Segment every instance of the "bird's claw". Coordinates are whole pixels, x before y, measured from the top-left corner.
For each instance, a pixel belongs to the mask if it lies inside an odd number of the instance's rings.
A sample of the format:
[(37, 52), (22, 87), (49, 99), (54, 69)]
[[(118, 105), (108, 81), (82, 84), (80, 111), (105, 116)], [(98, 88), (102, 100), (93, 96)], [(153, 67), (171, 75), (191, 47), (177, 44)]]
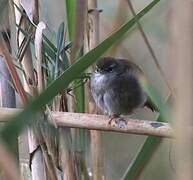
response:
[[(108, 125), (112, 126), (110, 125), (112, 125), (112, 121), (119, 117), (118, 115), (113, 115), (108, 117), (110, 118), (108, 121)], [(116, 121), (115, 122), (116, 124)]]
[(116, 125), (120, 128), (125, 128), (127, 125), (127, 121), (123, 118), (119, 118), (115, 120)]
[[(120, 128), (125, 128), (127, 125), (127, 121), (123, 118), (118, 118), (118, 116), (111, 116), (108, 122), (108, 125), (112, 126), (116, 126)], [(112, 125), (113, 120), (114, 122)]]

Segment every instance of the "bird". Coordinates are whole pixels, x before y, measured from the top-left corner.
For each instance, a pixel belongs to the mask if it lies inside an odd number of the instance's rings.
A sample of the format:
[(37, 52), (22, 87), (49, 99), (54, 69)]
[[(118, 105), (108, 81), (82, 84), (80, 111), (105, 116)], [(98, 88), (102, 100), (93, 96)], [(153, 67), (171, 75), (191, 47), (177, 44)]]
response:
[(150, 99), (147, 94), (144, 90), (140, 83), (140, 78), (146, 78), (142, 70), (134, 63), (126, 59), (117, 58), (111, 57), (101, 57), (96, 63), (95, 71), (91, 74), (90, 83), (91, 93), (96, 104), (103, 112), (111, 117), (109, 124), (112, 119), (121, 115), (125, 115), (132, 114), (136, 109), (141, 108), (145, 106), (153, 111), (157, 111), (157, 109)]

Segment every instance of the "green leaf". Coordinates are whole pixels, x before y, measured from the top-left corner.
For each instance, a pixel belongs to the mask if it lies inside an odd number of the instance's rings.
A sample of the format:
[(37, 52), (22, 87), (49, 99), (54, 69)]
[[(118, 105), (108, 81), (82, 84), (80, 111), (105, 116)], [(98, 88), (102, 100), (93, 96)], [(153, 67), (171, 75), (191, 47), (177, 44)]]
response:
[(60, 62), (59, 64), (60, 59), (59, 58), (62, 47), (64, 43), (64, 23), (61, 23), (58, 30), (57, 35), (57, 39), (56, 37), (57, 41), (57, 49), (55, 62), (54, 71), (54, 79), (55, 79), (59, 76), (60, 72), (59, 73), (59, 68)]
[(43, 39), (45, 42), (45, 43), (48, 47), (48, 48), (52, 49), (52, 51), (56, 53), (57, 49), (53, 43), (44, 35), (43, 34)]
[(57, 49), (60, 49), (60, 51), (64, 41), (64, 22), (62, 22), (59, 27), (58, 30), (57, 35), (57, 39), (56, 37), (57, 41)]
[[(151, 159), (154, 153), (161, 143), (162, 142), (162, 138), (159, 137), (149, 136), (144, 143), (139, 149), (126, 171), (122, 179), (125, 180), (129, 180), (138, 179), (144, 169)], [(162, 122), (166, 122), (166, 119), (171, 119), (171, 115), (169, 114), (169, 110), (166, 103), (164, 104), (162, 99), (161, 98), (152, 86), (146, 84), (145, 87), (144, 85), (146, 91), (152, 100), (156, 105), (160, 111), (160, 114), (157, 121)]]
[(141, 174), (141, 173), (144, 169), (144, 168), (148, 163), (153, 155), (153, 154), (160, 144), (162, 140), (162, 138), (151, 136), (153, 137), (148, 137), (145, 142), (139, 149), (139, 150), (136, 155), (132, 161), (125, 174), (123, 178), (121, 179), (126, 180), (131, 180), (138, 179)]
[[(35, 116), (37, 113), (39, 111), (57, 95), (61, 90), (65, 88), (75, 79), (79, 77), (84, 70), (85, 70), (93, 63), (102, 55), (115, 43), (128, 32), (129, 29), (132, 28), (135, 23), (136, 18), (133, 18), (127, 22), (123, 25), (116, 31), (102, 42), (95, 48), (90, 51), (85, 55), (80, 58), (70, 67), (62, 74), (52, 83), (36, 98), (30, 101), (25, 107), (23, 111), (9, 121), (2, 130), (1, 132), (1, 136), (4, 140), (5, 142), (10, 143), (13, 137), (14, 137), (20, 133), (23, 128), (28, 124), (29, 125), (34, 122), (31, 120), (35, 119)], [(155, 0), (150, 3), (150, 4), (137, 14), (138, 20), (142, 17), (161, 0)]]
[[(75, 88), (74, 92), (76, 97), (76, 112), (85, 112), (85, 99), (84, 84), (84, 80), (85, 79), (81, 78), (78, 84), (78, 86), (79, 87)], [(82, 47), (79, 53), (78, 57), (81, 57), (83, 54), (83, 47)], [(76, 87), (77, 81), (75, 81), (74, 85), (75, 84)]]
[(71, 49), (72, 43), (73, 42), (70, 42), (66, 45), (64, 44), (62, 49), (60, 53), (61, 55), (63, 68), (62, 71), (66, 70), (70, 65), (69, 59), (68, 58), (66, 50), (67, 51), (70, 47)]

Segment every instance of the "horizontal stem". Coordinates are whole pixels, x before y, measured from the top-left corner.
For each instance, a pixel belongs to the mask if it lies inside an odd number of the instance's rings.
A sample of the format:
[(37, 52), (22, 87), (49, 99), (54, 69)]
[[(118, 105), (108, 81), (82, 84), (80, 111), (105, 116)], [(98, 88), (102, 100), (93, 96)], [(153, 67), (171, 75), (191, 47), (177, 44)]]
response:
[[(169, 123), (159, 122), (147, 120), (132, 119), (127, 117), (119, 118), (114, 118), (111, 124), (109, 124), (109, 117), (104, 115), (100, 115), (81, 113), (59, 112), (51, 112), (51, 116), (53, 121), (57, 125), (61, 127), (82, 128), (95, 130), (106, 131), (110, 131), (124, 133), (132, 134), (145, 135), (149, 135), (163, 137), (169, 138), (173, 137), (173, 130), (170, 125)], [(14, 115), (15, 113), (19, 112), (19, 109), (9, 108), (0, 108), (0, 112), (1, 116), (0, 118), (0, 122), (4, 122), (10, 117)]]

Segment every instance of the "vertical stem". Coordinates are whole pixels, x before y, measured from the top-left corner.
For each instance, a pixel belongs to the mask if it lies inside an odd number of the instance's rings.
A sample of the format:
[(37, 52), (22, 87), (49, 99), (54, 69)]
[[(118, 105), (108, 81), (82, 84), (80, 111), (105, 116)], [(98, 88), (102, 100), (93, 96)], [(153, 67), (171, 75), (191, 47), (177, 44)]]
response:
[(98, 8), (97, 5), (97, 0), (88, 0), (88, 12), (89, 10), (88, 18), (89, 38), (90, 38), (88, 43), (89, 47), (88, 47), (90, 50), (94, 48), (99, 42), (99, 12), (97, 8)]
[(61, 158), (63, 173), (63, 179), (66, 180), (74, 180), (76, 176), (74, 172), (73, 161), (73, 157), (74, 157), (72, 153), (72, 144), (70, 135), (70, 131), (69, 127), (68, 129), (60, 128), (59, 131), (60, 138), (59, 136), (60, 142), (59, 141), (60, 145)]
[[(45, 164), (44, 161), (42, 152), (40, 148), (38, 148), (39, 144), (35, 133), (31, 130), (29, 128), (28, 133), (29, 149), (30, 153), (31, 153), (35, 152), (32, 158), (31, 166), (32, 170), (32, 179), (35, 180), (46, 180)], [(26, 76), (24, 79), (24, 87), (25, 91), (34, 96), (37, 94), (35, 79), (33, 68), (33, 66), (32, 57), (31, 52), (29, 44), (22, 60), (22, 65), (25, 72)], [(21, 18), (22, 16), (20, 12), (15, 7), (15, 13), (16, 23), (21, 25), (21, 27), (25, 29), (28, 27), (27, 22), (23, 17), (23, 19)], [(23, 36), (22, 32), (18, 31), (18, 38), (17, 36), (18, 44), (19, 47), (24, 38), (24, 34)], [(20, 5), (20, 3), (18, 0), (14, 0), (15, 4), (17, 4), (18, 7), (22, 7)]]
[(0, 103), (1, 107), (7, 107), (14, 108), (16, 104), (15, 99), (15, 92), (14, 90), (9, 83), (11, 83), (11, 77), (5, 63), (4, 57), (2, 56), (0, 56), (0, 72), (1, 76), (0, 81), (0, 93), (1, 91)]
[[(9, 72), (6, 66), (4, 58), (0, 54), (0, 77), (1, 75), (0, 82), (0, 106), (3, 107), (7, 107), (12, 108), (16, 107), (15, 94), (15, 90), (14, 92), (13, 86), (12, 88), (10, 84), (11, 82), (11, 77)], [(15, 141), (13, 149), (12, 149), (14, 153), (17, 158), (17, 160), (19, 160), (18, 147), (18, 137), (15, 137)]]
[(171, 33), (171, 55), (173, 71), (173, 75), (175, 84), (176, 92), (176, 97), (174, 105), (174, 114), (176, 133), (176, 154), (175, 158), (176, 162), (176, 170), (177, 174), (174, 179), (185, 180), (193, 180), (193, 173), (192, 169), (193, 165), (193, 160), (192, 155), (193, 145), (191, 136), (189, 132), (185, 130), (187, 127), (192, 125), (193, 111), (192, 112), (193, 102), (193, 63), (192, 59), (193, 55), (193, 41), (192, 37), (193, 33), (193, 13), (192, 9), (193, 5), (193, 2), (189, 0), (184, 1), (178, 0), (172, 0), (172, 10)]
[(32, 10), (33, 16), (32, 14), (33, 18), (33, 22), (36, 24), (38, 24), (39, 20), (39, 4), (38, 0), (32, 0)]
[(98, 131), (92, 130), (91, 133), (91, 151), (92, 159), (93, 175), (93, 180), (100, 180), (104, 179), (103, 176), (104, 176), (103, 171), (104, 167), (103, 156), (102, 146), (101, 135), (100, 131)]
[[(0, 52), (0, 77), (1, 75), (0, 82), (0, 106), (3, 107), (7, 107), (12, 108), (16, 107), (16, 104), (15, 91), (11, 85), (12, 79), (5, 62), (6, 62), (3, 56), (3, 54), (4, 53)], [(15, 143), (12, 145), (14, 146), (13, 149), (12, 149), (17, 159), (18, 160), (19, 160), (18, 143), (18, 137), (15, 137)], [(9, 34), (8, 32), (4, 32), (6, 35), (7, 42), (7, 46), (9, 50), (10, 52), (11, 50), (11, 46), (8, 38)], [(9, 38), (11, 38), (10, 36)]]
[(35, 45), (35, 49), (37, 61), (37, 66), (36, 71), (37, 69), (37, 74), (38, 86), (37, 84), (38, 93), (41, 93), (45, 87), (44, 82), (44, 77), (42, 65), (43, 63), (43, 42), (42, 38), (43, 34), (43, 30), (47, 27), (46, 26), (44, 22), (40, 22), (37, 26), (35, 34), (35, 39), (34, 43)]
[(20, 180), (22, 179), (19, 172), (19, 168), (18, 168), (14, 158), (7, 148), (6, 147), (4, 143), (3, 145), (1, 141), (0, 146), (0, 154), (1, 156), (0, 161), (1, 175), (3, 175), (3, 178), (0, 179), (11, 180)]
[[(44, 159), (44, 160), (46, 167), (46, 173), (48, 176), (50, 180), (56, 180), (57, 178), (56, 171), (56, 165), (57, 163), (58, 164), (55, 160), (56, 158), (55, 149), (57, 149), (57, 145), (55, 142), (55, 138), (56, 138), (54, 134), (50, 135), (51, 131), (53, 131), (53, 129), (51, 130), (48, 125), (49, 124), (41, 122), (41, 124), (44, 126), (35, 127), (39, 134), (37, 135), (36, 133), (36, 138), (41, 140), (39, 141), (41, 142), (45, 142), (45, 145), (41, 144), (40, 144)], [(44, 75), (42, 66), (43, 62), (43, 31), (46, 27), (46, 24), (43, 22), (39, 22), (41, 23), (38, 23), (35, 34), (35, 40), (34, 40), (37, 63), (36, 62), (37, 68), (36, 67), (37, 73), (37, 77), (38, 83), (37, 85), (38, 93), (41, 93), (44, 89), (44, 84), (45, 80), (44, 79)], [(55, 165), (54, 162), (56, 163)]]
[[(99, 40), (99, 12), (97, 8), (97, 0), (88, 0), (88, 13), (89, 11), (88, 18), (88, 22), (86, 32), (87, 30), (86, 39), (87, 51), (91, 50), (93, 48), (98, 44)], [(103, 157), (102, 144), (101, 137), (101, 133), (98, 131), (92, 130), (91, 132), (90, 130), (91, 138), (91, 152), (92, 160), (93, 176), (93, 180), (98, 180), (103, 179), (104, 174), (103, 173), (104, 166)], [(89, 113), (93, 113), (93, 110), (94, 108), (96, 112), (96, 107), (94, 103), (90, 97), (91, 97), (90, 92), (87, 88), (87, 94), (89, 107), (88, 108)]]
[[(67, 15), (72, 17), (68, 17), (68, 21), (69, 39), (71, 39), (73, 43), (71, 50), (70, 57), (70, 61), (72, 65), (76, 61), (77, 57), (83, 56), (82, 55), (82, 48), (83, 44), (84, 32), (85, 16), (86, 12), (87, 0), (74, 0), (76, 1), (71, 1), (71, 5), (69, 4), (68, 3), (68, 8), (72, 9), (68, 11)], [(75, 159), (75, 161), (74, 165), (76, 173), (77, 179), (81, 178), (86, 179), (87, 175), (87, 171), (84, 169), (86, 168), (85, 161), (85, 148), (84, 144), (86, 139), (84, 135), (86, 130), (82, 129), (71, 129), (72, 135), (72, 140)], [(84, 112), (84, 87), (82, 84), (81, 86), (75, 89), (71, 92), (72, 95), (72, 92), (74, 96), (73, 98), (69, 96), (68, 101), (71, 105), (69, 109), (70, 111), (75, 112)], [(78, 81), (74, 81), (74, 83), (75, 87)], [(67, 0), (66, 3), (70, 2)]]

